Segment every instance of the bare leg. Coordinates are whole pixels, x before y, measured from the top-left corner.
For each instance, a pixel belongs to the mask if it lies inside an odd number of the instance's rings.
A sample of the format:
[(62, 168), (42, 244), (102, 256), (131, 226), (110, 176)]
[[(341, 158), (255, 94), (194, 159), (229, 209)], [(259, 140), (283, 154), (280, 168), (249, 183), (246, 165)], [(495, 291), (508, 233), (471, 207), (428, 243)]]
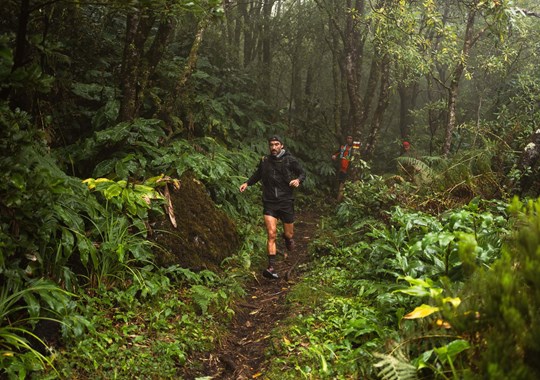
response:
[(284, 233), (284, 237), (287, 239), (292, 239), (294, 235), (294, 224), (292, 223), (284, 223), (283, 225)]
[(294, 234), (294, 224), (292, 223), (285, 223), (283, 224), (283, 228), (284, 230), (283, 235), (285, 239), (286, 251), (285, 250), (283, 254), (285, 259), (289, 258), (288, 257), (287, 251), (291, 252), (293, 251), (295, 246), (293, 238)]
[(269, 256), (276, 256), (276, 247), (277, 225), (278, 220), (274, 217), (268, 215), (264, 215), (264, 219), (267, 232), (267, 252)]
[(273, 217), (268, 215), (264, 215), (264, 219), (267, 231), (267, 242), (268, 264), (268, 268), (263, 272), (263, 276), (270, 279), (275, 279), (280, 278), (275, 271), (274, 268), (276, 256), (276, 246), (277, 224), (277, 219)]

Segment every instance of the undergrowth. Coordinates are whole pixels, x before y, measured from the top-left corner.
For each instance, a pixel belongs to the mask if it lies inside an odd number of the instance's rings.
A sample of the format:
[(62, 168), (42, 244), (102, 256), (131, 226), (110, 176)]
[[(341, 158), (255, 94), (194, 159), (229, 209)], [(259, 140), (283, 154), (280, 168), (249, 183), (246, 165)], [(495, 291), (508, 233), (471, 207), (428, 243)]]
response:
[[(221, 335), (225, 320), (230, 320), (233, 314), (231, 306), (233, 299), (244, 295), (242, 287), (233, 277), (221, 277), (212, 271), (193, 272), (179, 266), (161, 270), (145, 280), (145, 285), (136, 284), (124, 289), (97, 290), (84, 295), (79, 312), (84, 318), (84, 333), (65, 335), (65, 345), (56, 355), (55, 366), (61, 378), (86, 378), (99, 379), (122, 378), (180, 378), (191, 353), (210, 349), (217, 343), (216, 338)], [(40, 378), (57, 378), (58, 373), (41, 373)]]
[[(381, 189), (381, 181), (374, 186), (382, 191), (372, 191), (370, 196), (355, 194), (338, 207), (336, 217), (322, 219), (319, 237), (309, 246), (313, 261), (309, 265), (303, 281), (294, 287), (287, 297), (296, 313), (273, 332), (273, 347), (269, 355), (269, 379), (353, 379), (418, 379), (425, 378), (444, 379), (481, 378), (486, 373), (492, 373), (492, 378), (501, 378), (501, 373), (513, 373), (513, 378), (532, 379), (533, 370), (511, 372), (508, 361), (497, 364), (495, 348), (486, 351), (481, 336), (492, 339), (499, 337), (504, 341), (504, 330), (490, 330), (497, 303), (489, 301), (493, 308), (484, 319), (480, 317), (488, 311), (481, 305), (494, 297), (501, 300), (489, 283), (502, 280), (503, 290), (509, 278), (497, 276), (495, 271), (513, 267), (505, 263), (512, 233), (518, 220), (509, 213), (506, 202), (474, 199), (466, 205), (435, 214), (395, 206), (388, 211), (366, 212), (363, 204), (384, 204), (394, 195)], [(510, 305), (502, 327), (509, 330), (510, 323), (523, 329), (532, 322), (530, 310), (521, 304), (518, 318)], [(534, 355), (536, 345), (522, 342), (520, 346), (529, 347), (529, 354)], [(528, 237), (528, 246), (539, 246)], [(370, 184), (361, 184), (362, 188), (369, 188)], [(515, 368), (524, 366), (515, 361)], [(351, 190), (360, 185), (348, 185)], [(486, 360), (485, 367), (481, 367), (482, 360)]]

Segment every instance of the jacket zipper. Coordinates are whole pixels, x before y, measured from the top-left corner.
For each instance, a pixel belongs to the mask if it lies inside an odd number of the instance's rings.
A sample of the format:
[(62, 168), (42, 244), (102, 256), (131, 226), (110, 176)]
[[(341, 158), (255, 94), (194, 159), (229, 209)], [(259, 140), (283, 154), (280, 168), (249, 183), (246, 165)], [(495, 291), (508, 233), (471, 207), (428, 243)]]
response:
[[(278, 189), (277, 184), (274, 188), (275, 196), (276, 200), (278, 197)], [(273, 174), (274, 182), (276, 182), (276, 171), (274, 167), (273, 169)]]

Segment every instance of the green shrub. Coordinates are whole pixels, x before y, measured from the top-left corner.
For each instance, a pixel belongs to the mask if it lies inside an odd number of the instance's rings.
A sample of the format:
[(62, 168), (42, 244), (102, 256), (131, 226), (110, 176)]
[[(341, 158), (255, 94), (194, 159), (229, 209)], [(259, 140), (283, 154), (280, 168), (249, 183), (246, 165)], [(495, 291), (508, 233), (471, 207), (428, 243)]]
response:
[[(181, 378), (189, 355), (194, 352), (210, 350), (216, 342), (216, 337), (223, 327), (222, 321), (232, 316), (231, 302), (235, 297), (243, 296), (243, 291), (234, 277), (220, 277), (213, 272), (206, 270), (196, 272), (180, 267), (174, 267), (155, 269), (143, 268), (138, 280), (125, 289), (98, 289), (84, 297), (81, 308), (89, 322), (84, 335), (67, 337), (65, 348), (57, 358), (56, 367), (62, 378), (93, 378), (97, 379), (128, 378)], [(55, 378), (53, 373), (46, 373), (51, 378)]]
[(53, 364), (54, 358), (48, 356), (48, 345), (33, 331), (38, 322), (46, 320), (60, 324), (63, 318), (71, 312), (71, 295), (59, 288), (56, 284), (41, 279), (29, 281), (23, 288), (16, 277), (15, 281), (9, 280), (5, 281), (0, 288), (0, 374), (5, 373), (11, 378), (24, 378), (33, 371), (48, 369), (55, 371)]
[(538, 311), (540, 307), (540, 199), (523, 203), (515, 198), (511, 205), (510, 210), (517, 220), (513, 238), (502, 250), (502, 257), (488, 270), (479, 272), (467, 288), (465, 308), (467, 312), (456, 319), (455, 324), (476, 343), (475, 356), (470, 359), (477, 365), (477, 372), (492, 379), (536, 379), (540, 377), (540, 366), (538, 360), (540, 356), (540, 324)]
[(391, 191), (383, 177), (376, 175), (367, 173), (359, 180), (346, 182), (344, 193), (345, 197), (343, 202), (338, 206), (336, 216), (340, 225), (356, 228), (359, 223), (363, 223), (368, 218), (384, 220), (386, 217), (386, 211), (390, 209), (396, 202), (396, 197), (393, 191)]
[[(506, 207), (502, 202), (475, 199), (467, 205), (436, 215), (395, 207), (387, 212), (386, 223), (372, 224), (358, 211), (358, 219), (351, 219), (349, 228), (340, 223), (323, 221), (321, 225), (324, 230), (309, 248), (316, 254), (305, 284), (298, 286), (290, 295), (291, 302), (302, 305), (302, 317), (292, 321), (290, 326), (282, 331), (280, 347), (285, 346), (281, 353), (290, 352), (287, 357), (274, 361), (275, 367), (308, 378), (345, 378), (349, 376), (367, 378), (414, 378), (421, 376), (436, 378), (459, 378), (471, 374), (474, 367), (467, 356), (476, 351), (476, 341), (467, 338), (475, 334), (458, 328), (459, 323), (446, 323), (450, 317), (463, 312), (467, 295), (462, 295), (464, 283), (474, 274), (488, 268), (500, 257), (501, 247), (511, 228)], [(334, 305), (344, 300), (351, 305), (362, 305), (376, 314), (379, 335), (372, 337), (363, 352), (355, 352), (361, 365), (347, 363), (349, 356), (338, 348), (338, 342), (347, 343), (346, 335), (335, 338), (335, 334), (344, 334), (346, 328), (333, 313)], [(315, 320), (320, 336), (304, 327), (311, 319)], [(409, 286), (403, 288), (399, 279), (407, 279)], [(302, 340), (296, 331), (300, 331), (310, 340)], [(337, 362), (329, 348), (334, 349), (335, 356), (344, 359)], [(356, 196), (362, 206), (366, 200), (361, 196)], [(352, 210), (361, 210), (359, 206), (351, 204)], [(333, 231), (337, 223), (340, 227), (339, 232)], [(337, 330), (330, 333), (332, 327)]]

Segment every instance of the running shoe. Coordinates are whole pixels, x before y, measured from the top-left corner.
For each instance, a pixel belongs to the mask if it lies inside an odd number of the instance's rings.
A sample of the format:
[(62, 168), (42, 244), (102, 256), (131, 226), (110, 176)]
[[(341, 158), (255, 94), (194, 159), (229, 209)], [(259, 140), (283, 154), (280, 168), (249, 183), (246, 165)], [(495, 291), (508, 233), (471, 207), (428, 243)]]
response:
[(272, 279), (278, 279), (279, 277), (277, 273), (275, 272), (274, 268), (268, 268), (264, 270), (262, 274), (265, 278)]

